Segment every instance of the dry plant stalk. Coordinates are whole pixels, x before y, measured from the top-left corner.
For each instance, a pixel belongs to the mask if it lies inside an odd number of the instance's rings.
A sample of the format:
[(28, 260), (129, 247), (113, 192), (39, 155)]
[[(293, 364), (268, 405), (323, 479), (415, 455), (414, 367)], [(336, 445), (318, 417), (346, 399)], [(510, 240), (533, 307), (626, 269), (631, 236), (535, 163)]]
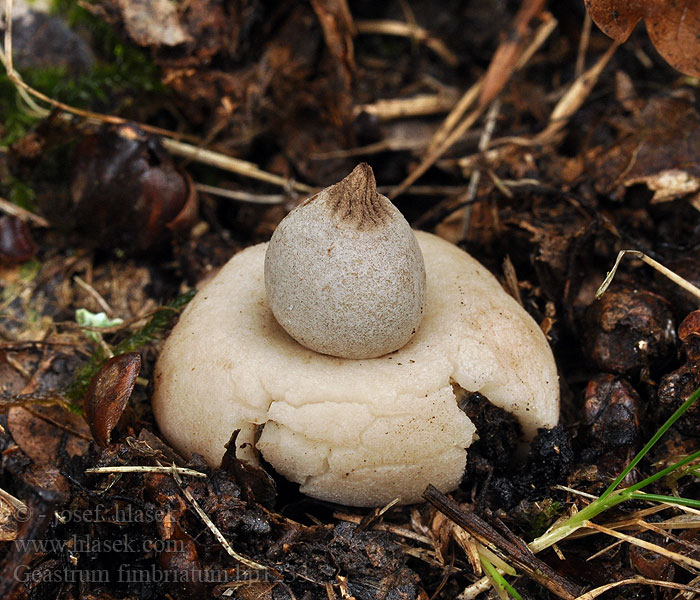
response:
[(49, 227), (50, 223), (45, 219), (17, 205), (10, 202), (4, 198), (0, 198), (0, 211), (23, 220), (26, 221), (31, 221), (32, 224), (38, 227)]
[(378, 34), (396, 36), (409, 38), (417, 42), (422, 43), (443, 59), (450, 66), (457, 66), (459, 62), (457, 57), (440, 39), (433, 36), (427, 31), (418, 25), (391, 20), (360, 20), (354, 22), (358, 33), (363, 34)]
[(199, 162), (213, 166), (285, 188), (290, 188), (300, 192), (309, 193), (314, 192), (315, 188), (262, 170), (255, 164), (173, 139), (169, 137), (163, 137), (162, 142), (163, 146), (172, 154), (184, 157)]
[(668, 550), (660, 546), (617, 531), (589, 521), (587, 521), (584, 526), (613, 537), (653, 552), (666, 557), (678, 564), (687, 568), (696, 569), (700, 569), (700, 561), (691, 558), (682, 554)]
[(555, 106), (550, 116), (549, 125), (534, 138), (535, 143), (546, 144), (567, 124), (569, 120), (579, 109), (590, 94), (605, 67), (620, 44), (614, 42), (592, 67), (575, 80), (568, 90)]
[[(467, 204), (464, 209), (464, 214), (462, 226), (462, 239), (466, 238), (469, 231), (473, 203), (476, 198), (477, 190), (481, 175), (481, 170), (477, 168), (472, 171), (468, 187), (466, 199)], [(480, 153), (485, 152), (488, 148), (495, 126), (496, 121), (501, 107), (501, 101), (497, 97), (492, 103), (488, 113), (486, 117), (486, 121), (478, 144), (478, 149)]]
[[(145, 132), (160, 136), (164, 145), (171, 153), (226, 170), (247, 177), (305, 193), (312, 192), (314, 188), (265, 171), (252, 163), (178, 141), (174, 138), (197, 139), (190, 136), (184, 136), (168, 130), (142, 123), (135, 124)], [(37, 99), (64, 113), (78, 116), (90, 122), (117, 125), (132, 123), (120, 117), (76, 108), (53, 98), (28, 85), (14, 68), (12, 52), (12, 22), (13, 0), (5, 0), (5, 14), (6, 26), (4, 40), (4, 49), (0, 53), (0, 60), (4, 65), (8, 77), (15, 86), (32, 113), (41, 118), (49, 116), (50, 110), (37, 104)]]
[(129, 465), (125, 466), (115, 466), (87, 468), (84, 472), (90, 474), (110, 474), (133, 473), (145, 473), (172, 474), (174, 468), (180, 475), (194, 476), (192, 477), (207, 478), (206, 474), (192, 469), (180, 467), (150, 466)]
[(610, 583), (594, 589), (577, 597), (575, 600), (593, 600), (611, 589), (628, 585), (650, 585), (690, 592), (698, 593), (700, 589), (696, 586), (680, 584), (661, 580), (653, 580), (641, 577), (636, 577)]
[(355, 116), (365, 113), (376, 117), (382, 121), (432, 115), (450, 111), (455, 106), (456, 96), (451, 93), (439, 93), (435, 94), (420, 94), (406, 98), (380, 99), (372, 103), (354, 106), (353, 112)]
[[(482, 92), (483, 77), (467, 91), (457, 104), (450, 115), (445, 120), (445, 124), (440, 128), (431, 142), (421, 163), (407, 176), (405, 180), (391, 191), (389, 198), (393, 199), (403, 193), (421, 176), (459, 139), (475, 124), (487, 106), (481, 103), (476, 108), (460, 121), (461, 117), (477, 99)], [(557, 21), (550, 14), (548, 19), (543, 22), (534, 35), (532, 40), (516, 64), (513, 73), (523, 68), (556, 27)], [(447, 125), (455, 124), (449, 133)]]
[(200, 192), (208, 193), (233, 200), (258, 204), (275, 205), (284, 203), (286, 197), (281, 194), (272, 194), (268, 195), (251, 193), (240, 190), (235, 190), (199, 183), (195, 183), (195, 189)]
[(603, 295), (610, 285), (615, 275), (621, 260), (624, 256), (629, 255), (633, 256), (652, 267), (685, 290), (700, 300), (700, 290), (690, 282), (675, 273), (657, 261), (648, 256), (644, 253), (636, 250), (627, 249), (619, 252), (615, 262), (611, 270), (607, 274), (603, 282), (595, 294), (597, 300)]
[(266, 566), (251, 560), (241, 555), (234, 550), (224, 536), (200, 506), (190, 491), (184, 484), (179, 474), (178, 469), (174, 463), (170, 469), (170, 471), (175, 481), (197, 514), (202, 520), (217, 540), (231, 557), (235, 560), (246, 566), (255, 570), (267, 570)]

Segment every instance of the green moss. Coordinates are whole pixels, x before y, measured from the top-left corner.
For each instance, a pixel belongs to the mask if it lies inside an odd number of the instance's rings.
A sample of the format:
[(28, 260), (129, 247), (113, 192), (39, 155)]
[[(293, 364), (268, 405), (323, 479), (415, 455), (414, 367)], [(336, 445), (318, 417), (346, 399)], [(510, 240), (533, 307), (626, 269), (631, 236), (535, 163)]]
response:
[(7, 146), (13, 143), (26, 134), (29, 128), (36, 122), (37, 118), (28, 113), (20, 103), (19, 96), (14, 85), (4, 72), (0, 77), (0, 112), (3, 116), (0, 126), (0, 145)]
[[(145, 326), (112, 348), (114, 356), (128, 352), (138, 351), (153, 341), (157, 334), (168, 327), (172, 321), (194, 296), (196, 291), (192, 290), (179, 296), (169, 303), (157, 310)], [(72, 410), (82, 412), (82, 401), (86, 394), (92, 379), (108, 358), (103, 348), (98, 346), (89, 361), (80, 369), (76, 373), (71, 383), (64, 392), (70, 403)]]
[[(34, 68), (24, 69), (20, 74), (29, 85), (54, 99), (78, 108), (90, 109), (111, 114), (121, 114), (131, 105), (141, 105), (151, 96), (160, 98), (167, 93), (167, 88), (161, 83), (160, 72), (146, 51), (121, 39), (111, 27), (71, 0), (54, 0), (53, 7), (54, 12), (64, 18), (74, 30), (84, 32), (96, 57), (96, 63), (91, 72), (78, 76), (70, 76), (64, 67)], [(4, 115), (0, 128), (0, 145), (10, 145), (26, 134), (39, 117), (29, 113), (19, 98), (16, 88), (5, 73), (0, 78), (0, 113)]]
[(533, 539), (543, 534), (560, 514), (563, 509), (562, 503), (551, 499), (547, 499), (538, 503), (540, 510), (527, 524), (526, 533), (528, 539)]
[(20, 207), (31, 211), (35, 210), (36, 204), (36, 194), (32, 188), (22, 181), (11, 176), (6, 183), (7, 187), (7, 199), (14, 204)]
[(70, 27), (77, 31), (90, 32), (90, 47), (96, 55), (98, 62), (91, 80), (83, 84), (93, 83), (95, 90), (100, 86), (113, 91), (131, 90), (143, 93), (165, 93), (166, 89), (161, 82), (159, 69), (152, 61), (147, 51), (120, 38), (111, 26), (80, 6), (73, 0), (54, 0), (52, 4), (53, 12), (64, 18)]

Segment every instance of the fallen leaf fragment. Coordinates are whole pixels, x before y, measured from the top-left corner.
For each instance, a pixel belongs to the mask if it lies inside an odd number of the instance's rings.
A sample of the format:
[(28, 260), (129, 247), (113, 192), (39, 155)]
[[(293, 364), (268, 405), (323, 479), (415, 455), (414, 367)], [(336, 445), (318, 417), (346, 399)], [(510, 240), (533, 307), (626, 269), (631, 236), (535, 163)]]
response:
[(653, 44), (666, 61), (676, 69), (691, 76), (700, 77), (700, 36), (696, 35), (700, 28), (700, 4), (695, 0), (585, 0), (589, 15), (602, 31), (612, 38), (621, 43), (627, 40), (639, 20), (644, 19), (648, 34)]
[(136, 43), (143, 46), (172, 46), (191, 41), (191, 37), (180, 23), (176, 4), (170, 0), (119, 0), (118, 4), (123, 17), (125, 26), (129, 34)]
[(15, 216), (5, 215), (0, 218), (0, 263), (5, 263), (9, 264), (22, 262), (30, 259), (37, 252), (38, 247), (33, 240), (27, 223)]
[(84, 409), (86, 421), (97, 444), (104, 447), (109, 444), (111, 432), (119, 421), (128, 400), (132, 392), (141, 367), (141, 358), (138, 353), (130, 352), (110, 358), (92, 379), (85, 401)]
[(88, 429), (85, 425), (83, 419), (59, 406), (36, 406), (28, 407), (14, 406), (8, 410), (7, 425), (13, 439), (19, 448), (37, 465), (50, 465), (54, 463), (60, 448), (64, 445), (69, 456), (82, 456), (88, 448)]
[(617, 143), (605, 149), (595, 149), (592, 154), (597, 154), (594, 159), (596, 177), (595, 186), (599, 192), (609, 194), (615, 198), (622, 198), (627, 187), (637, 184), (644, 184), (654, 193), (652, 203), (666, 202), (700, 191), (700, 142), (698, 135), (700, 128), (700, 117), (692, 104), (684, 100), (672, 98), (651, 98), (637, 116), (619, 122), (623, 133)]
[(586, 7), (591, 18), (596, 24), (605, 34), (619, 42), (625, 42), (642, 16), (642, 10), (637, 1), (623, 0), (585, 0)]

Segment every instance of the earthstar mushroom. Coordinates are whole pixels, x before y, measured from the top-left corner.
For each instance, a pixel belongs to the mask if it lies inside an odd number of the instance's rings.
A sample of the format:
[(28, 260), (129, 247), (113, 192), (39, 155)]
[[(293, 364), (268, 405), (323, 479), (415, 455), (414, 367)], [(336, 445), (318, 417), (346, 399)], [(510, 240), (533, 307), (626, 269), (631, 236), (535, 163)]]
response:
[[(355, 506), (380, 506), (398, 497), (404, 503), (418, 502), (429, 482), (445, 492), (458, 487), (466, 465), (466, 450), (475, 437), (475, 426), (456, 404), (462, 391), (482, 392), (493, 404), (515, 414), (522, 426), (525, 439), (530, 441), (539, 427), (553, 427), (558, 421), (559, 406), (557, 370), (547, 340), (535, 322), (484, 267), (457, 247), (433, 235), (414, 232), (425, 264), (426, 294), (422, 320), (415, 334), (395, 351), (370, 358), (345, 358), (313, 351), (293, 339), (274, 317), (265, 288), (266, 243), (251, 247), (235, 255), (189, 304), (163, 348), (156, 367), (153, 409), (164, 436), (182, 453), (200, 452), (212, 466), (219, 463), (233, 431), (237, 430), (237, 457), (257, 462), (257, 451), (278, 473), (299, 484), (303, 493), (322, 499)], [(366, 180), (369, 166), (360, 169)]]

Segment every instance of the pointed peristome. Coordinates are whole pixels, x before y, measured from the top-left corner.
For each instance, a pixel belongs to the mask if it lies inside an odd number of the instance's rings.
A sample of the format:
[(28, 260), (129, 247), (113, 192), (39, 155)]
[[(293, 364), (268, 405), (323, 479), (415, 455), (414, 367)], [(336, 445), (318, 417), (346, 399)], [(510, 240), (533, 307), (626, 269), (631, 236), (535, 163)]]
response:
[(383, 226), (391, 217), (390, 201), (377, 192), (376, 182), (372, 168), (366, 163), (361, 163), (347, 176), (339, 182), (325, 189), (323, 193), (315, 196), (308, 202), (323, 201), (333, 217), (338, 220), (339, 225), (361, 230), (370, 230)]

